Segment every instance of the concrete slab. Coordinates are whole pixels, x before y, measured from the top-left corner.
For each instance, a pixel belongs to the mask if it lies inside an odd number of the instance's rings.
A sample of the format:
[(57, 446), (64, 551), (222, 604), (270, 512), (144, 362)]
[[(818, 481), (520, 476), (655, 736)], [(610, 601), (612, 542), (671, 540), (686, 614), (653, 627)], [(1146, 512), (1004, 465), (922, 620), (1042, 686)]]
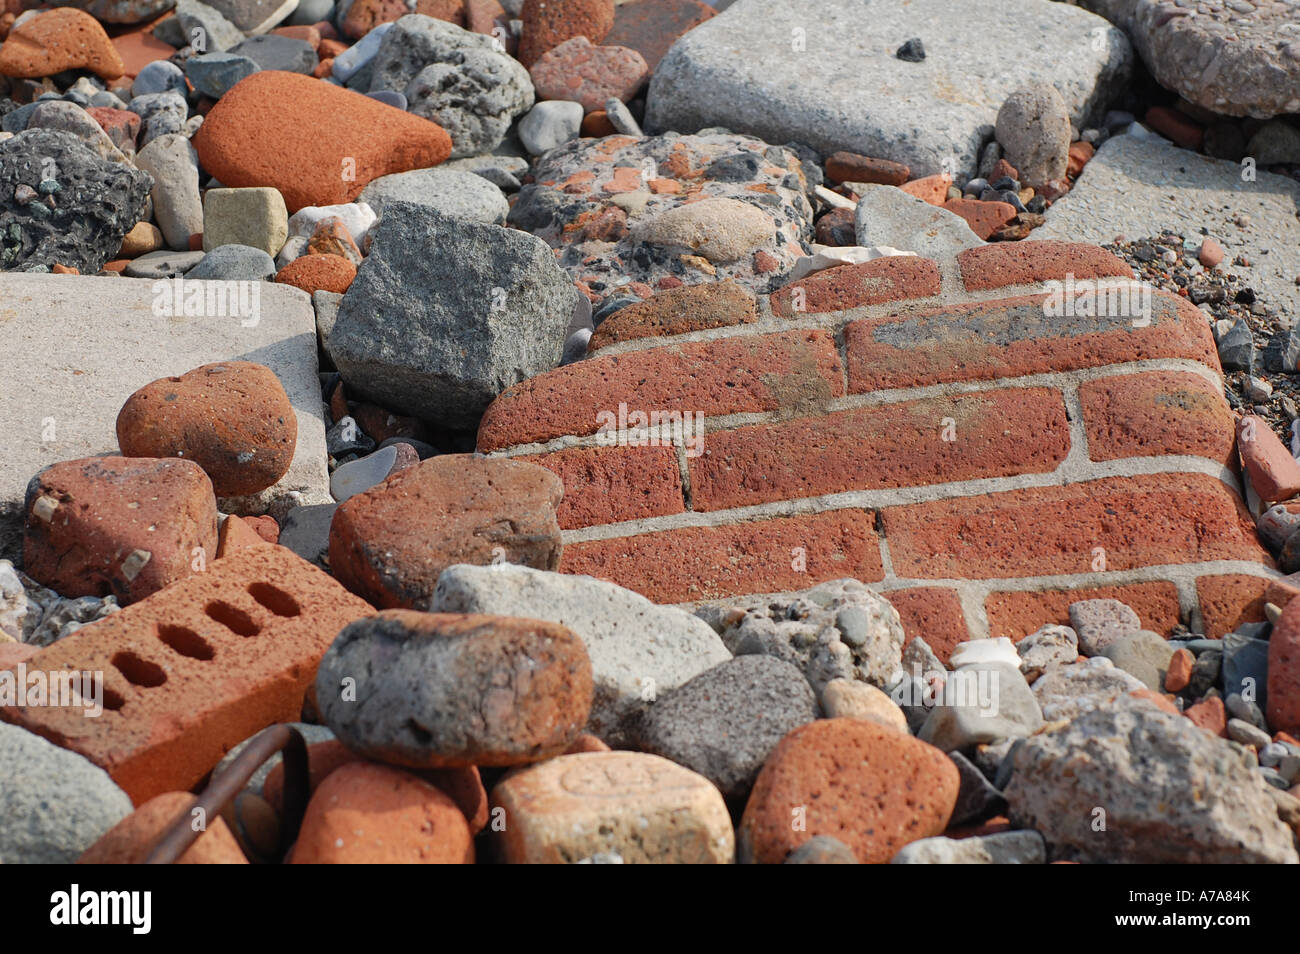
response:
[(220, 282), (184, 282), (184, 295), (200, 294), (210, 315), (177, 316), (171, 282), (142, 279), (7, 273), (0, 276), (0, 350), (7, 372), (0, 381), (0, 557), (20, 558), (22, 506), (26, 484), (39, 470), (57, 461), (116, 452), (115, 420), (123, 403), (133, 391), (157, 378), (180, 374), (202, 364), (228, 360), (256, 361), (270, 367), (282, 382), (298, 416), (298, 443), (291, 469), (277, 485), (255, 496), (220, 501), (226, 512), (262, 513), (292, 504), (329, 503), (324, 407), (320, 397), (314, 312), (307, 294), (290, 286), (261, 283), (245, 300), (258, 306), (235, 313), (210, 306), (208, 296)]

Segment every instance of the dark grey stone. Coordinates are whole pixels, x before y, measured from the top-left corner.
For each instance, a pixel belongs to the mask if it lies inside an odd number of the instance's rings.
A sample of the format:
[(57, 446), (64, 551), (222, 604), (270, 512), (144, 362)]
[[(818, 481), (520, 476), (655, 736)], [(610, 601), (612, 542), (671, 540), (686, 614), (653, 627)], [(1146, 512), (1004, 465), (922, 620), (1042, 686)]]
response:
[(1262, 710), (1267, 710), (1266, 694), (1269, 645), (1267, 640), (1248, 637), (1235, 632), (1226, 634), (1223, 638), (1223, 684), (1225, 696), (1240, 694), (1247, 700), (1253, 702)]
[[(95, 274), (119, 250), (123, 236), (143, 217), (153, 180), (149, 175), (130, 166), (101, 159), (74, 135), (56, 130), (40, 129), (21, 132), (0, 144), (0, 270), (47, 271), (54, 263), (77, 268), (83, 274)], [(16, 200), (15, 191), (20, 185), (39, 192), (42, 182), (51, 182), (49, 195), (23, 203)]]
[(184, 274), (187, 279), (240, 280), (269, 280), (274, 278), (276, 271), (274, 260), (264, 250), (241, 245), (230, 244), (217, 247), (206, 254), (200, 262)]
[(1219, 339), (1218, 350), (1221, 364), (1225, 370), (1238, 370), (1249, 371), (1253, 369), (1255, 358), (1255, 348), (1253, 335), (1248, 325), (1242, 317)]
[(819, 835), (810, 839), (791, 851), (784, 860), (783, 864), (858, 864), (856, 857), (850, 848), (841, 841), (831, 836)]
[(745, 799), (769, 754), (784, 735), (818, 717), (818, 707), (813, 691), (798, 668), (773, 656), (739, 656), (701, 673), (683, 685), (660, 696), (643, 714), (636, 733), (636, 748), (665, 757), (710, 779), (733, 804)]
[(275, 34), (266, 34), (248, 38), (230, 48), (228, 52), (253, 60), (262, 70), (277, 70), (307, 74), (311, 74), (320, 62), (315, 51), (306, 41)]
[(214, 52), (190, 57), (185, 63), (185, 74), (197, 92), (218, 100), (237, 83), (261, 68), (252, 58), (229, 52)]

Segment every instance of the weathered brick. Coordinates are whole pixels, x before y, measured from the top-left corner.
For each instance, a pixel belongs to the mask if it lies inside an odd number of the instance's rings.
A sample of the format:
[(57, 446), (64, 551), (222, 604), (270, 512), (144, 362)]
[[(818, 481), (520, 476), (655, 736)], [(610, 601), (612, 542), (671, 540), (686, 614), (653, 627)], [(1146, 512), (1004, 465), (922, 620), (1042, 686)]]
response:
[(556, 511), (557, 521), (564, 530), (684, 512), (685, 507), (680, 472), (675, 451), (668, 446), (617, 447), (573, 448), (546, 454), (516, 457), (512, 459), (542, 466), (558, 475), (564, 484), (564, 496)]
[(1014, 219), (1017, 213), (1015, 207), (1005, 202), (960, 198), (947, 200), (943, 205), (946, 210), (964, 219), (976, 236), (983, 240), (988, 240), (991, 235), (1004, 225)]
[(916, 587), (889, 591), (883, 594), (899, 615), (906, 638), (905, 646), (915, 638), (922, 638), (946, 665), (956, 645), (971, 638), (966, 624), (960, 596), (956, 590), (940, 587)]
[(619, 403), (647, 412), (659, 410), (702, 413), (707, 416), (811, 406), (843, 394), (842, 374), (838, 354), (829, 331), (814, 329), (704, 342), (674, 344), (622, 355), (598, 356), (545, 373), (506, 390), (486, 409), (478, 435), (478, 450), (488, 452), (521, 443), (546, 441), (566, 434), (580, 436), (596, 433), (605, 421), (601, 413), (618, 414)]
[(1035, 388), (976, 393), (862, 408), (786, 422), (745, 427), (707, 436), (704, 454), (689, 461), (693, 506), (704, 511), (855, 490), (925, 485), (972, 479), (1053, 471), (1067, 456), (1071, 442), (1062, 395), (1054, 389)]
[(888, 160), (869, 157), (849, 152), (839, 151), (826, 158), (824, 166), (827, 178), (834, 182), (859, 182), (900, 186), (909, 179), (910, 169), (904, 164)]
[(1258, 622), (1265, 619), (1264, 611), (1265, 595), (1270, 583), (1269, 578), (1244, 574), (1203, 575), (1197, 578), (1196, 587), (1206, 637), (1218, 638), (1247, 622)]
[(964, 285), (968, 291), (979, 291), (1052, 280), (1064, 280), (1068, 273), (1078, 279), (1094, 279), (1106, 277), (1133, 278), (1132, 269), (1112, 253), (1093, 245), (1052, 240), (1030, 241), (987, 245), (968, 249), (958, 254), (957, 261)]
[(1016, 298), (983, 304), (955, 307), (902, 318), (866, 319), (848, 324), (845, 337), (850, 393), (861, 393), (875, 390), (1073, 370), (1124, 362), (1163, 358), (1182, 358), (1201, 362), (1216, 372), (1220, 370), (1214, 341), (1204, 315), (1188, 301), (1157, 291), (1152, 297), (1149, 321), (1115, 317), (1049, 316), (1045, 311), (1045, 295)]
[(885, 509), (882, 517), (895, 571), (901, 576), (917, 578), (990, 578), (1081, 573), (1094, 569), (1116, 570), (1221, 559), (1246, 560), (1272, 566), (1271, 560), (1258, 542), (1249, 515), (1225, 484), (1202, 474), (1158, 474), (1132, 478), (1111, 478), (1057, 487), (1032, 488)]
[(1300, 466), (1287, 446), (1283, 444), (1266, 420), (1255, 415), (1245, 415), (1237, 423), (1237, 445), (1243, 468), (1248, 476), (1252, 487), (1261, 500), (1267, 503), (1290, 499), (1300, 493)]
[(1172, 582), (1159, 581), (1099, 587), (1088, 587), (1034, 591), (1006, 591), (989, 593), (984, 602), (991, 637), (1010, 637), (1014, 642), (1048, 624), (1070, 625), (1068, 608), (1070, 604), (1084, 600), (1114, 598), (1133, 608), (1141, 620), (1142, 628), (1167, 635), (1180, 620), (1178, 590)]
[(623, 341), (647, 337), (670, 336), (690, 332), (751, 322), (755, 320), (755, 297), (732, 280), (716, 283), (684, 286), (656, 294), (645, 300), (620, 309), (603, 321), (593, 334), (588, 346), (589, 352)]
[(1195, 373), (1171, 371), (1156, 371), (1138, 374), (1114, 376), (1083, 383), (1079, 389), (1090, 459), (1099, 461), (1119, 458), (1174, 454), (1197, 455), (1230, 467), (1234, 444), (1234, 419), (1220, 389)]
[(322, 655), (343, 626), (374, 611), (321, 571), (281, 546), (267, 544), (239, 550), (209, 564), (208, 568), (47, 647), (27, 663), (29, 670), (104, 672), (104, 713), (89, 719), (81, 707), (0, 707), (0, 718), (23, 726), (103, 767), (138, 805), (162, 792), (190, 790), (233, 746), (271, 724), (297, 719)]
[(817, 514), (783, 517), (715, 527), (693, 527), (566, 545), (559, 570), (598, 577), (637, 591), (657, 603), (683, 602), (759, 592), (781, 592), (799, 590), (826, 580), (851, 577), (870, 583), (884, 578), (873, 511), (847, 509)]
[[(78, 858), (77, 864), (142, 864), (160, 839), (182, 815), (193, 819), (192, 810), (198, 799), (188, 792), (172, 792), (158, 795), (141, 805), (131, 814), (107, 831)], [(176, 864), (249, 864), (226, 823), (220, 816), (210, 822), (196, 841), (177, 859)]]
[(843, 265), (814, 273), (773, 293), (769, 301), (774, 314), (787, 318), (936, 295), (940, 293), (940, 273), (934, 260), (913, 256), (889, 256), (859, 264)]

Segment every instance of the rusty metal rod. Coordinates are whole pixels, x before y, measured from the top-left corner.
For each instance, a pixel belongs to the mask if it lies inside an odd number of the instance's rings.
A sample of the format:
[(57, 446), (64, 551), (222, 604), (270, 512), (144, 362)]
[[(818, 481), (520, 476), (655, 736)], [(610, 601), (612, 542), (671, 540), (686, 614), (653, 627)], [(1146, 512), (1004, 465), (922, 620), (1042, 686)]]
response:
[(146, 864), (174, 864), (201, 835), (191, 824), (194, 808), (202, 808), (205, 821), (217, 817), (221, 811), (245, 786), (256, 770), (277, 752), (283, 752), (284, 782), (280, 856), (285, 853), (296, 838), (305, 813), (309, 784), (307, 747), (301, 734), (289, 724), (280, 724), (266, 729), (254, 737), (222, 773), (211, 780), (195, 805), (176, 819), (145, 860)]

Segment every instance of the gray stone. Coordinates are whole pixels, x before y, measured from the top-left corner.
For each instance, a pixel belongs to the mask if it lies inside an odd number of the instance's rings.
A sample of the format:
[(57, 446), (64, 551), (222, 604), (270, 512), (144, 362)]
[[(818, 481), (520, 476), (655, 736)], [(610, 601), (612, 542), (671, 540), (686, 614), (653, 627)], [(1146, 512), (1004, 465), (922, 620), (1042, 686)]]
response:
[(1217, 344), (1217, 349), (1221, 364), (1225, 370), (1254, 371), (1256, 352), (1253, 331), (1244, 318), (1239, 318), (1220, 338)]
[[(71, 133), (53, 130), (37, 129), (24, 131), (0, 143), (0, 197), (0, 230), (0, 271), (47, 270), (56, 263), (77, 268), (83, 275), (96, 273), (119, 250), (123, 237), (143, 216), (152, 180), (149, 175), (127, 165), (104, 160)], [(41, 194), (42, 182), (51, 194), (24, 204), (16, 200), (15, 189), (22, 184)]]
[(923, 638), (915, 635), (907, 644), (904, 649), (901, 660), (903, 671), (910, 674), (923, 676), (932, 673), (945, 673), (948, 667), (942, 662)]
[(307, 74), (311, 74), (319, 63), (317, 53), (310, 44), (303, 40), (276, 34), (264, 34), (250, 37), (229, 48), (229, 52), (254, 61), (261, 70), (275, 70)]
[(136, 159), (136, 166), (153, 176), (153, 185), (150, 192), (155, 218), (169, 246), (178, 250), (188, 250), (190, 235), (203, 232), (203, 211), (200, 197), (197, 160), (187, 139), (179, 133), (156, 138), (140, 151)]
[(1136, 677), (1148, 688), (1156, 692), (1163, 692), (1165, 678), (1174, 649), (1161, 635), (1146, 630), (1139, 631), (1117, 639), (1102, 650), (1101, 655), (1111, 660), (1116, 667)]
[(253, 35), (265, 33), (282, 23), (298, 7), (298, 0), (211, 0), (211, 6), (223, 15), (236, 27), (246, 34)]
[(1046, 842), (1038, 832), (1030, 830), (1018, 830), (960, 839), (941, 837), (923, 838), (905, 845), (892, 859), (891, 864), (1046, 864)]
[(828, 835), (817, 835), (804, 842), (786, 856), (783, 864), (859, 864), (852, 850), (840, 840)]
[(1253, 746), (1258, 749), (1268, 745), (1270, 741), (1269, 733), (1242, 719), (1232, 718), (1227, 721), (1226, 731), (1230, 739), (1243, 745)]
[(241, 245), (222, 245), (203, 255), (202, 261), (184, 274), (187, 279), (195, 279), (229, 281), (235, 280), (256, 281), (273, 279), (276, 272), (275, 261), (263, 250)]
[(50, 6), (75, 6), (89, 13), (102, 23), (111, 24), (132, 24), (152, 19), (170, 9), (176, 0), (55, 0)]
[(1043, 725), (1043, 716), (1037, 700), (1017, 667), (994, 662), (982, 662), (961, 666), (946, 676), (942, 697), (933, 708), (917, 736), (945, 752), (971, 750), (976, 746), (1029, 735)]
[(174, 91), (169, 91), (132, 97), (127, 108), (141, 117), (141, 129), (138, 140), (141, 149), (155, 139), (165, 135), (183, 133), (188, 114), (188, 106), (184, 96)]
[(342, 502), (377, 485), (389, 476), (398, 454), (396, 447), (390, 446), (339, 466), (330, 477), (331, 492), (337, 502)]
[(489, 155), (452, 160), (444, 163), (437, 168), (463, 170), (483, 177), (503, 191), (512, 192), (518, 191), (521, 187), (520, 178), (528, 172), (529, 164), (527, 160), (510, 156)]
[(834, 678), (858, 679), (884, 690), (900, 670), (904, 633), (896, 610), (883, 597), (855, 579), (829, 581), (788, 596), (758, 596), (726, 601), (721, 615), (720, 635), (729, 650), (737, 655), (762, 654), (775, 656), (798, 667), (818, 693)]
[(1141, 622), (1136, 613), (1124, 603), (1114, 599), (1093, 599), (1072, 603), (1069, 607), (1070, 626), (1076, 631), (1080, 653), (1090, 656), (1099, 655), (1106, 647), (1120, 638), (1140, 630)]
[(1046, 224), (1034, 231), (1033, 238), (1107, 244), (1120, 234), (1133, 238), (1150, 235), (1154, 223), (1190, 238), (1199, 238), (1203, 228), (1224, 247), (1227, 263), (1240, 256), (1252, 263), (1248, 266), (1232, 266), (1235, 276), (1283, 314), (1300, 315), (1300, 286), (1294, 279), (1300, 272), (1300, 221), (1294, 213), (1300, 205), (1300, 181), (1257, 170), (1254, 181), (1245, 180), (1241, 165), (1200, 155), (1167, 142), (1122, 135), (1107, 140), (1085, 167), (1070, 193), (1054, 202), (1046, 214)]
[(595, 690), (588, 729), (613, 747), (625, 743), (641, 710), (659, 695), (682, 685), (693, 677), (730, 658), (730, 653), (705, 622), (676, 607), (655, 605), (637, 593), (591, 577), (556, 573), (503, 563), (495, 566), (454, 565), (441, 573), (430, 609), (436, 612), (464, 612), (519, 616), (561, 623), (582, 637), (592, 663)]
[(516, 230), (453, 220), (427, 207), (393, 200), (372, 230), (371, 248), (344, 299), (329, 340), (329, 353), (352, 391), (392, 410), (426, 418), (448, 427), (473, 428), (492, 399), (511, 385), (557, 366), (576, 292), (571, 279), (556, 266), (554, 254), (541, 240)]
[(1084, 663), (1076, 663), (1052, 668), (1036, 680), (1031, 687), (1040, 705), (1044, 720), (1050, 722), (1074, 720), (1082, 714), (1120, 696), (1146, 687), (1139, 679), (1120, 669), (1104, 657), (1096, 657)]
[(1066, 173), (1071, 135), (1071, 124), (1067, 106), (1059, 91), (1048, 82), (1024, 87), (1013, 92), (1002, 105), (997, 115), (995, 134), (1005, 157), (1017, 170), (1022, 184), (1038, 189), (1049, 181), (1063, 178)]
[(403, 111), (406, 111), (408, 107), (408, 101), (403, 93), (385, 89), (383, 90), (374, 90), (364, 94), (368, 97), (384, 104)]
[(329, 531), (333, 516), (338, 506), (335, 502), (302, 506), (289, 510), (282, 524), (278, 542), (304, 559), (322, 567), (326, 566), (329, 540)]
[(1069, 627), (1049, 624), (1022, 639), (1016, 647), (1021, 659), (1021, 671), (1030, 684), (1045, 671), (1054, 666), (1074, 663), (1079, 655), (1077, 634)]
[(152, 30), (155, 36), (176, 47), (192, 46), (197, 53), (223, 51), (232, 47), (244, 40), (244, 33), (211, 6), (198, 0), (176, 0), (175, 16), (162, 21)]
[(1191, 676), (1186, 692), (1190, 698), (1199, 699), (1206, 695), (1209, 690), (1220, 682), (1222, 663), (1222, 653), (1218, 651), (1206, 651), (1198, 654), (1192, 668)]
[(959, 787), (957, 799), (949, 822), (950, 826), (976, 823), (1004, 811), (1007, 803), (1001, 793), (975, 764), (959, 751), (948, 752), (950, 759), (959, 771)]
[(372, 62), (386, 33), (390, 30), (393, 24), (391, 22), (382, 24), (376, 27), (334, 59), (331, 76), (340, 82), (346, 84)]
[(0, 864), (71, 864), (105, 832), (133, 811), (131, 800), (103, 770), (79, 754), (60, 747), (23, 728), (0, 722), (0, 764), (6, 768), (0, 774), (0, 804), (5, 805), (0, 817)]
[[(25, 374), (0, 379), (0, 432), (6, 434), (6, 453), (0, 456), (0, 557), (17, 548), (26, 482), (39, 470), (57, 461), (116, 452), (115, 417), (129, 395), (153, 380), (182, 374), (203, 364), (232, 360), (256, 361), (269, 367), (282, 383), (293, 406), (298, 425), (295, 455), (288, 472), (275, 486), (254, 497), (223, 500), (225, 512), (265, 513), (283, 499), (306, 503), (329, 501), (322, 404), (317, 373), (314, 318), (307, 295), (283, 284), (258, 283), (255, 311), (222, 310), (212, 283), (186, 281), (182, 286), (135, 279), (53, 275), (9, 275), (4, 278), (4, 321), (0, 321), (0, 352)], [(184, 294), (204, 312), (186, 314)], [(75, 348), (76, 362), (68, 361), (69, 348)], [(178, 307), (176, 288), (184, 288)]]
[(1226, 634), (1222, 639), (1223, 661), (1223, 690), (1226, 697), (1237, 693), (1254, 703), (1262, 710), (1267, 710), (1267, 675), (1269, 655), (1269, 640), (1251, 638), (1235, 632)]
[(304, 25), (310, 26), (319, 22), (332, 20), (335, 7), (334, 0), (300, 0), (297, 6), (288, 17), (287, 24), (295, 26)]
[(132, 97), (171, 91), (176, 92), (183, 96), (186, 92), (185, 75), (179, 66), (167, 60), (156, 60), (142, 67), (131, 84), (131, 93)]
[(316, 325), (321, 347), (327, 349), (327, 341), (334, 324), (343, 296), (343, 294), (321, 290), (313, 293), (312, 299), (316, 317)]
[(886, 246), (914, 252), (919, 256), (945, 260), (966, 249), (984, 244), (970, 228), (966, 220), (943, 208), (928, 203), (893, 186), (865, 184), (854, 217), (855, 236), (859, 246)]
[(235, 53), (225, 52), (213, 52), (189, 57), (185, 64), (185, 74), (197, 92), (218, 100), (241, 80), (262, 69), (253, 59)]
[[(645, 125), (650, 134), (669, 129), (687, 133), (718, 124), (777, 143), (802, 141), (825, 155), (840, 149), (906, 163), (917, 176), (949, 171), (963, 181), (975, 175), (979, 154), (1003, 102), (1013, 90), (1027, 85), (1054, 84), (1061, 90), (1075, 125), (1083, 129), (1127, 81), (1133, 56), (1125, 36), (1096, 16), (1063, 3), (1025, 3), (1018, 0), (967, 0), (956, 17), (949, 0), (881, 0), (866, 8), (857, 0), (749, 0), (685, 33), (661, 60), (649, 87)], [(904, 62), (893, 55), (905, 38), (922, 36), (929, 56), (923, 63)]]
[(128, 159), (99, 124), (81, 107), (67, 101), (52, 100), (36, 102), (35, 108), (28, 118), (26, 129), (53, 129), (70, 133), (79, 139), (101, 158), (118, 163), (126, 163)]
[(127, 264), (124, 273), (127, 277), (151, 279), (165, 279), (182, 275), (198, 265), (204, 257), (204, 253), (200, 251), (157, 250), (138, 257)]
[(375, 56), (369, 90), (391, 89), (405, 93), (411, 113), (434, 121), (445, 128), (452, 138), (452, 158), (488, 153), (502, 142), (513, 119), (534, 107), (534, 90), (528, 72), (519, 62), (499, 48), (492, 37), (468, 31), (445, 21), (412, 13), (397, 20), (384, 37)]
[(639, 137), (644, 135), (640, 126), (625, 103), (616, 97), (612, 97), (606, 101), (604, 107), (608, 120), (618, 133)]
[(1262, 709), (1256, 701), (1248, 701), (1238, 692), (1230, 692), (1224, 699), (1225, 708), (1229, 716), (1239, 719), (1261, 729), (1267, 729), (1267, 723)]
[[(48, 646), (70, 635), (83, 627), (120, 611), (115, 597), (111, 595), (103, 598), (93, 597), (64, 598), (44, 588), (39, 588), (53, 597), (30, 613), (24, 623), (24, 642), (36, 646)], [(33, 587), (28, 585), (29, 609), (33, 606), (31, 595)]]
[(370, 181), (357, 200), (368, 204), (377, 215), (382, 215), (384, 206), (393, 199), (429, 207), (442, 214), (458, 220), (496, 225), (504, 224), (510, 207), (500, 189), (482, 177), (466, 171), (435, 167), (379, 177)]
[(1251, 138), (1245, 153), (1253, 158), (1259, 166), (1287, 163), (1292, 164), (1300, 164), (1300, 129), (1290, 123), (1279, 119), (1264, 124)]
[(771, 656), (741, 656), (725, 661), (662, 695), (647, 708), (636, 729), (635, 747), (665, 757), (706, 777), (733, 803), (742, 804), (773, 747), (788, 733), (818, 717), (818, 705), (811, 688), (799, 669)]
[(584, 114), (581, 104), (563, 100), (552, 100), (538, 103), (520, 120), (517, 130), (520, 139), (528, 153), (535, 156), (544, 154), (570, 141), (577, 139)]
[(1293, 0), (1219, 0), (1197, 3), (1193, 9), (1145, 0), (1132, 10), (1131, 35), (1157, 82), (1195, 105), (1219, 114), (1263, 118), (1300, 111), (1300, 18)]
[(630, 231), (631, 240), (665, 247), (671, 254), (697, 254), (716, 264), (733, 263), (749, 255), (775, 231), (775, 223), (769, 214), (755, 206), (738, 199), (713, 197), (670, 208), (642, 219)]
[[(1297, 863), (1298, 859), (1290, 829), (1281, 821), (1264, 781), (1244, 764), (1232, 745), (1201, 730), (1187, 718), (1166, 713), (1145, 700), (1124, 699), (1096, 708), (1066, 726), (1025, 739), (1014, 753), (1014, 771), (1005, 792), (1012, 822), (1038, 830), (1046, 838), (1052, 858), (1105, 863), (1203, 864), (1224, 863)], [(1105, 830), (1098, 830), (1094, 822), (1104, 817)]]

